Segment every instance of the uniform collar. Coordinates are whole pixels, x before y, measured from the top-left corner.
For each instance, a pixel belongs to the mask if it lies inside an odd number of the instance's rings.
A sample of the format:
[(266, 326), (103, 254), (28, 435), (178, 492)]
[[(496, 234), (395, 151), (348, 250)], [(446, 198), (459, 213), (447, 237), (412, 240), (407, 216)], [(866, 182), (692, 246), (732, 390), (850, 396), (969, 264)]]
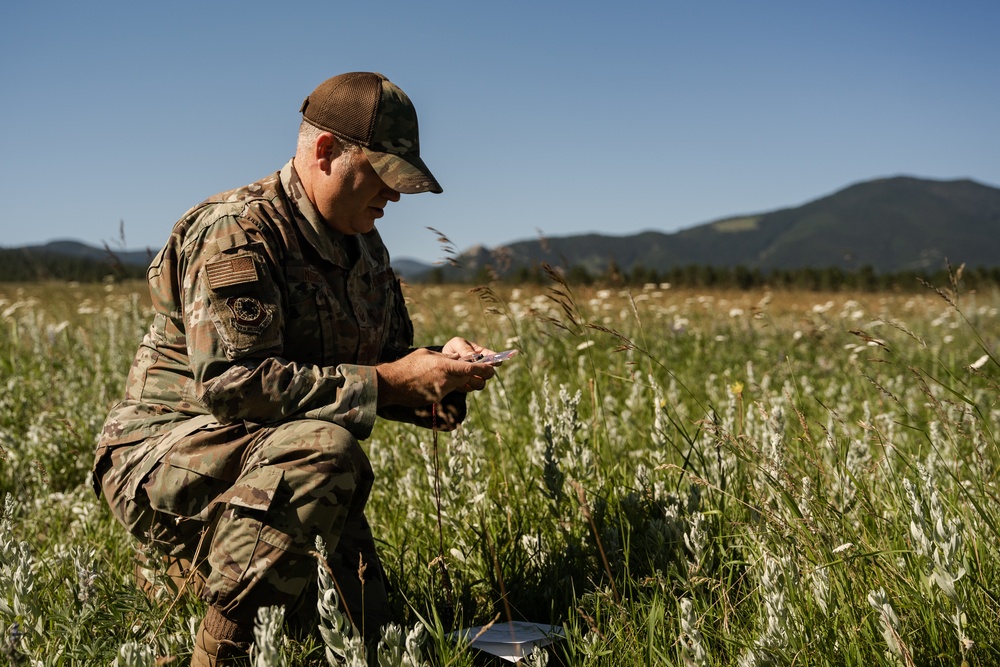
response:
[[(306, 194), (300, 179), (290, 159), (280, 170), (281, 185), (301, 215), (295, 217), (300, 231), (305, 238), (318, 252), (323, 259), (345, 269), (351, 269), (353, 265), (345, 244), (354, 243), (364, 246), (358, 239), (350, 238), (326, 225)], [(362, 251), (362, 255), (368, 254)]]

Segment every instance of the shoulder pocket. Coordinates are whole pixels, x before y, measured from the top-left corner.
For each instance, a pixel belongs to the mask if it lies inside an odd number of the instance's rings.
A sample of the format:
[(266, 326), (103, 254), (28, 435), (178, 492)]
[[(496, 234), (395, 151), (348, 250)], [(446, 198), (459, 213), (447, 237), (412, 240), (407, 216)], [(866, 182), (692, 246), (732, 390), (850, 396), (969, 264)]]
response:
[(210, 316), (222, 341), (227, 358), (231, 360), (250, 353), (280, 346), (282, 341), (282, 320), (279, 304), (279, 292), (262, 257), (249, 245), (217, 254), (206, 262), (203, 271), (204, 294)]

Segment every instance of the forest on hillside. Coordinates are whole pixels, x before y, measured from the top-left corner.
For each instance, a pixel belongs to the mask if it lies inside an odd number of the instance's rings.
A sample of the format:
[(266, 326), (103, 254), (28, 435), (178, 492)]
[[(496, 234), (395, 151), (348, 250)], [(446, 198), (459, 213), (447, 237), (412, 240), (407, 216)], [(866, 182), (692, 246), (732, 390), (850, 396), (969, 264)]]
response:
[[(638, 287), (650, 284), (669, 284), (675, 287), (710, 288), (746, 290), (763, 288), (817, 291), (922, 291), (929, 285), (948, 284), (958, 280), (963, 290), (976, 290), (1000, 286), (1000, 267), (944, 267), (934, 272), (907, 271), (881, 274), (869, 266), (850, 272), (838, 267), (760, 270), (741, 266), (727, 267), (693, 264), (660, 271), (637, 265), (626, 271), (612, 261), (604, 272), (594, 273), (579, 265), (566, 268), (542, 264), (518, 269), (505, 276), (500, 276), (489, 266), (482, 267), (473, 277), (459, 284), (545, 285), (555, 278), (575, 286)], [(119, 261), (112, 252), (102, 261), (78, 256), (0, 248), (0, 282), (12, 283), (57, 281), (85, 283), (144, 279), (146, 266)], [(409, 283), (420, 284), (455, 283), (454, 277), (436, 267), (421, 275), (403, 278)]]
[(110, 251), (106, 259), (98, 260), (86, 257), (39, 251), (30, 251), (20, 248), (0, 248), (0, 282), (33, 282), (44, 281), (99, 282), (109, 279), (120, 280), (144, 278), (146, 270), (145, 266), (125, 263), (118, 260)]
[[(905, 271), (892, 273), (879, 273), (870, 267), (863, 267), (856, 271), (847, 271), (838, 267), (760, 270), (742, 266), (728, 267), (692, 264), (661, 271), (638, 266), (623, 271), (613, 261), (606, 271), (595, 274), (578, 265), (567, 270), (543, 264), (528, 268), (521, 268), (502, 278), (487, 267), (482, 268), (467, 284), (476, 285), (494, 283), (544, 285), (556, 278), (574, 286), (639, 287), (650, 284), (668, 284), (674, 287), (710, 288), (746, 290), (764, 288), (816, 291), (923, 291), (926, 286), (957, 283), (963, 290), (976, 290), (1000, 286), (1000, 267), (957, 267), (945, 266), (934, 272)], [(438, 284), (447, 282), (440, 268), (436, 267), (418, 279), (408, 279), (409, 283)]]

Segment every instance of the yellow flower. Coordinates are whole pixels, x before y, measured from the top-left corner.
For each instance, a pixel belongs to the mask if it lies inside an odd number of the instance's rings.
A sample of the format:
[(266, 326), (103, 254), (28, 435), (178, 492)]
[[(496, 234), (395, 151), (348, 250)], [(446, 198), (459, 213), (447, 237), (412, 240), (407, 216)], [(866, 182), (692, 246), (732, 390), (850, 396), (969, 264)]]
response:
[(729, 390), (732, 394), (736, 396), (740, 396), (743, 392), (744, 386), (742, 382), (737, 381), (733, 383), (729, 386)]

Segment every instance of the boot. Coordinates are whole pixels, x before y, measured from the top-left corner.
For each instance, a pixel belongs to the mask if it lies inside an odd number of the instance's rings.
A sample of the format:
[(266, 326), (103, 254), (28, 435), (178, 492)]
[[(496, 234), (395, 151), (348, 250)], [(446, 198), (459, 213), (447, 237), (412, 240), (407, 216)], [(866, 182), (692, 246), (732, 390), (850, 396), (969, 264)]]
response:
[(245, 626), (225, 618), (215, 607), (210, 607), (198, 630), (195, 641), (195, 646), (190, 665), (194, 667), (242, 667), (250, 665), (248, 653), (252, 642), (252, 626)]

